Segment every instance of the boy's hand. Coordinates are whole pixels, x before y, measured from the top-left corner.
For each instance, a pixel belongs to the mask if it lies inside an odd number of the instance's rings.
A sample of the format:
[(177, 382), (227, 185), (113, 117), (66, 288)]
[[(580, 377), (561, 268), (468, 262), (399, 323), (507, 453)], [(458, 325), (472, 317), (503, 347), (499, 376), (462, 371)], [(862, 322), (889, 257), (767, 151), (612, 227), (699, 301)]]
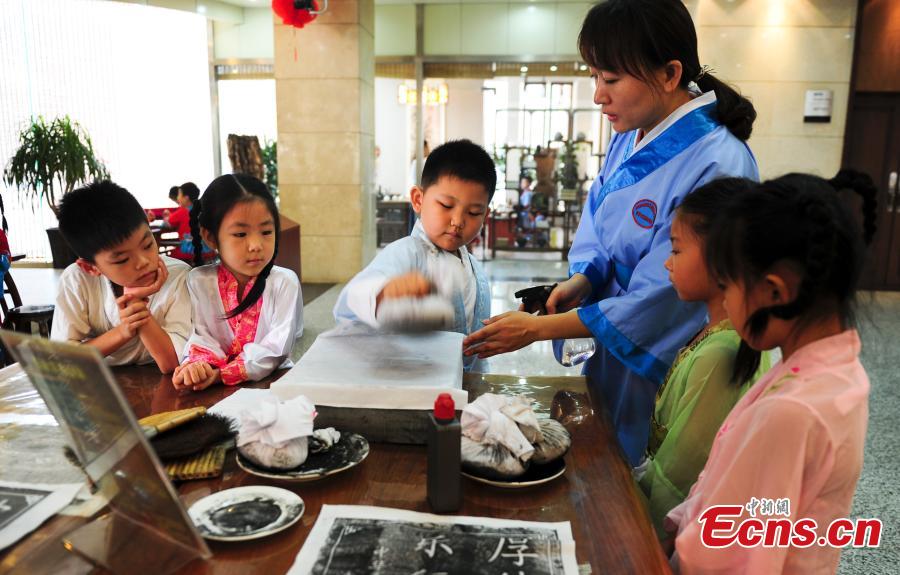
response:
[(178, 390), (190, 388), (195, 391), (200, 391), (221, 380), (221, 375), (219, 369), (215, 368), (206, 362), (199, 361), (181, 365), (176, 368), (173, 374), (173, 386)]
[(138, 334), (138, 330), (150, 320), (151, 315), (147, 306), (147, 302), (142, 299), (136, 299), (132, 294), (126, 294), (116, 299), (121, 323), (116, 328), (125, 339), (129, 340), (133, 338)]
[(127, 287), (123, 288), (123, 293), (139, 299), (144, 299), (158, 292), (164, 284), (168, 277), (168, 269), (161, 258), (158, 263), (156, 279), (153, 283), (148, 286), (140, 287)]
[(551, 293), (546, 303), (546, 308), (547, 314), (563, 313), (569, 311), (578, 307), (584, 299), (591, 295), (592, 289), (591, 283), (585, 275), (576, 272), (572, 277), (565, 281), (558, 284)]
[(384, 299), (392, 299), (406, 297), (422, 297), (432, 293), (433, 284), (424, 276), (417, 272), (409, 272), (409, 273), (394, 277), (384, 286), (376, 299), (376, 305)]

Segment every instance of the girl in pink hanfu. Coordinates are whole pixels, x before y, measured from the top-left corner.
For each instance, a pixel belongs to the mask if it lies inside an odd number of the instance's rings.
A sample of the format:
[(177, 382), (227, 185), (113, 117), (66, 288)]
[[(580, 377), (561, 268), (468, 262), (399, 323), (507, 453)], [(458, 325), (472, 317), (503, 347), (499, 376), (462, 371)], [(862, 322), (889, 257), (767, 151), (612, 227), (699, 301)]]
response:
[(204, 242), (218, 251), (220, 263), (198, 267), (190, 272), (187, 283), (193, 306), (193, 332), (185, 347), (183, 363), (173, 373), (173, 384), (178, 389), (188, 388), (198, 391), (218, 382), (228, 385), (260, 380), (276, 369), (291, 367), (290, 355), (295, 339), (302, 334), (302, 297), (298, 278), (294, 272), (274, 265), (279, 233), (279, 216), (274, 201), (265, 184), (250, 175), (228, 174), (215, 179), (190, 211), (196, 264), (202, 263)]
[[(847, 517), (861, 469), (868, 414), (869, 380), (858, 358), (861, 343), (853, 325), (854, 295), (866, 245), (874, 235), (876, 190), (868, 177), (846, 170), (830, 181), (796, 173), (762, 183), (737, 196), (716, 222), (709, 236), (709, 268), (724, 286), (726, 310), (733, 325), (748, 344), (759, 351), (781, 347), (784, 360), (758, 381), (735, 406), (718, 431), (706, 465), (686, 500), (667, 515), (667, 528), (677, 532), (672, 564), (677, 573), (726, 574), (835, 573), (841, 549), (817, 545), (833, 520)], [(737, 533), (740, 523), (754, 516), (765, 524), (767, 519), (815, 519), (818, 528), (806, 547), (800, 539), (787, 546), (766, 546), (754, 537), (720, 547), (707, 547), (713, 522), (710, 506), (735, 506), (740, 514), (718, 517), (735, 526), (716, 529), (714, 536), (727, 539)], [(857, 229), (855, 216), (842, 205), (837, 190), (851, 189), (863, 197), (865, 234)], [(789, 502), (778, 510), (790, 516), (772, 516), (758, 502), (765, 500)]]

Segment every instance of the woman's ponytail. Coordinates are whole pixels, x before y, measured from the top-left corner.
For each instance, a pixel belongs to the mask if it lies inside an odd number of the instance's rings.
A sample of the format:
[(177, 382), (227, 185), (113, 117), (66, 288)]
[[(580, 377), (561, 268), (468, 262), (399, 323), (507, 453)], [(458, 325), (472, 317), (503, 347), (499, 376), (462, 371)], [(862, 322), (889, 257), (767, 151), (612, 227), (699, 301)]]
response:
[(714, 91), (717, 99), (717, 119), (721, 124), (726, 126), (733, 135), (743, 141), (748, 140), (752, 132), (752, 127), (757, 115), (756, 111), (751, 101), (737, 92), (736, 90), (704, 69), (694, 81), (702, 92)]

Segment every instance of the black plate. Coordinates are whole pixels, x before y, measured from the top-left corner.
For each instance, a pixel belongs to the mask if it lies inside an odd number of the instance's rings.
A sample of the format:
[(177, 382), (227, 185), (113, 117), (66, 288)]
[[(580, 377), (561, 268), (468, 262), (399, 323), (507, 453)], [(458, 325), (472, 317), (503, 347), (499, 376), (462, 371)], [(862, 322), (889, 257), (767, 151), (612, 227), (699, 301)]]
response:
[(354, 467), (363, 461), (369, 453), (369, 445), (366, 439), (360, 435), (353, 433), (342, 432), (340, 440), (326, 452), (310, 454), (305, 462), (296, 468), (288, 469), (274, 469), (258, 465), (249, 460), (238, 452), (237, 457), (238, 465), (250, 474), (271, 479), (300, 482), (314, 481)]
[(303, 500), (291, 491), (271, 486), (255, 485), (233, 488), (211, 494), (194, 503), (188, 510), (188, 514), (202, 536), (208, 539), (220, 541), (244, 541), (267, 536), (286, 529), (298, 521), (306, 508)]
[(564, 458), (561, 457), (546, 464), (531, 464), (524, 474), (516, 478), (506, 479), (489, 478), (480, 476), (474, 473), (470, 470), (463, 470), (462, 474), (472, 480), (497, 487), (514, 489), (515, 488), (524, 488), (543, 484), (551, 481), (563, 475), (566, 469)]

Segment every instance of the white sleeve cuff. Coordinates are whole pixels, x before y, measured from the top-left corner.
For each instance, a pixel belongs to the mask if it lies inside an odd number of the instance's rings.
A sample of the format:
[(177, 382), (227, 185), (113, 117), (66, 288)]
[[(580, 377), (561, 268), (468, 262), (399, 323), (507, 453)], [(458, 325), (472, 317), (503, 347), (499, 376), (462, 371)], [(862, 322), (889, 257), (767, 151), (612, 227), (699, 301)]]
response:
[(389, 280), (390, 279), (379, 274), (368, 277), (355, 279), (348, 285), (347, 296), (347, 305), (356, 317), (361, 321), (372, 327), (377, 328), (378, 324), (376, 317), (376, 300), (378, 295)]

